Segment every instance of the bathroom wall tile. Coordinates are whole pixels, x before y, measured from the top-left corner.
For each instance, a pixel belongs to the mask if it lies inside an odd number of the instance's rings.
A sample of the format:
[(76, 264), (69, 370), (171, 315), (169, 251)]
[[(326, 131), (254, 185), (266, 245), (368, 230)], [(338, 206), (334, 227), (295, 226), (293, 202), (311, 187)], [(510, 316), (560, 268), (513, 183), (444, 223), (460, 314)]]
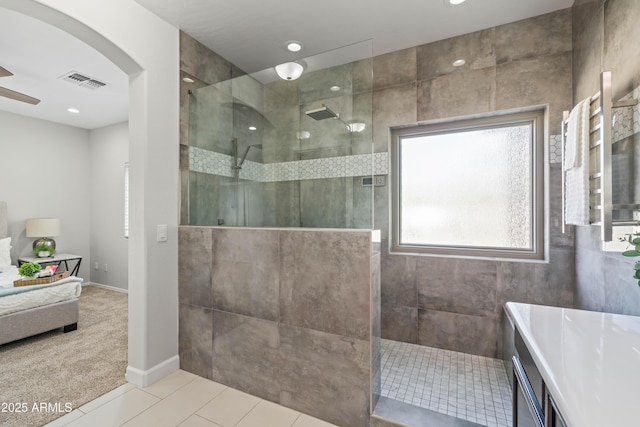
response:
[(593, 17), (601, 13), (604, 7), (605, 0), (575, 0), (572, 7), (573, 23), (573, 34), (580, 34), (589, 29), (593, 31), (593, 27), (591, 27)]
[[(495, 47), (495, 28), (488, 29), (467, 34), (423, 45), (417, 47), (417, 80), (429, 80), (449, 74), (461, 74), (476, 70), (496, 66)], [(464, 59), (466, 64), (460, 67), (453, 67), (453, 62), (458, 59)]]
[(640, 74), (638, 70), (640, 66), (640, 61), (637, 42), (640, 38), (640, 9), (636, 1), (630, 0), (604, 2), (604, 46), (603, 69), (612, 71), (612, 86), (613, 98), (617, 99), (625, 95), (640, 85)]
[(495, 48), (496, 60), (498, 64), (514, 60), (572, 51), (572, 17), (571, 8), (561, 10), (500, 26), (495, 28)]
[(563, 247), (572, 248), (574, 244), (574, 227), (567, 226), (564, 233), (562, 231), (562, 224), (563, 220), (562, 215), (562, 163), (558, 163), (549, 165), (549, 197), (550, 213), (549, 217), (550, 239), (550, 245), (553, 247)]
[(212, 284), (213, 308), (233, 313), (242, 314), (263, 319), (277, 321), (279, 317), (280, 248), (279, 232), (274, 230), (248, 229), (225, 229), (215, 228), (213, 232), (213, 263)]
[(370, 332), (370, 320), (371, 237), (370, 232), (323, 231), (288, 230), (281, 232), (280, 248), (282, 254), (280, 272), (280, 321), (288, 325), (303, 327), (365, 340), (369, 340)]
[[(583, 7), (574, 7), (573, 25), (574, 29), (573, 36), (573, 96), (574, 104), (588, 96), (592, 96), (599, 90), (600, 72), (603, 71), (602, 66), (603, 57), (604, 11), (603, 7), (590, 8), (597, 2), (591, 2)], [(583, 15), (580, 11), (586, 11), (590, 13)]]
[(480, 316), (492, 316), (496, 312), (497, 274), (497, 265), (496, 261), (474, 260), (466, 260), (447, 258), (425, 257), (419, 259), (416, 270), (416, 279), (419, 308)]
[(419, 310), (419, 331), (418, 344), (489, 357), (497, 357), (497, 336), (499, 319), (492, 319), (484, 317), (430, 310)]
[(373, 360), (380, 357), (381, 343), (381, 291), (380, 287), (381, 283), (381, 254), (377, 253), (371, 257), (371, 355), (372, 353), (371, 359)]
[(381, 321), (381, 328), (382, 338), (410, 343), (418, 343), (418, 309), (414, 307), (402, 307), (382, 306)]
[(349, 121), (354, 122), (364, 123), (366, 127), (362, 132), (355, 133), (351, 133), (352, 147), (351, 154), (369, 154), (373, 152), (373, 91), (366, 92), (353, 95), (353, 110)]
[(284, 367), (280, 379), (281, 388), (280, 403), (286, 406), (338, 425), (351, 426), (368, 426), (369, 416), (370, 373), (369, 375), (370, 351), (368, 340), (361, 340), (280, 324), (281, 355)]
[(552, 248), (550, 250), (549, 263), (543, 264), (535, 264), (535, 278), (536, 286), (529, 291), (529, 302), (538, 304), (567, 307), (573, 307), (573, 293), (575, 277), (575, 267), (574, 252), (572, 248)]
[(416, 47), (405, 49), (377, 56), (373, 58), (373, 77), (374, 89), (379, 89), (415, 82), (417, 78), (416, 57)]
[(373, 88), (373, 58), (366, 58), (352, 63), (352, 71), (353, 93), (356, 94), (366, 92), (370, 92)]
[(634, 265), (638, 258), (626, 258), (617, 253), (606, 254), (604, 259), (605, 277), (605, 282), (603, 282), (606, 311), (616, 313), (636, 316), (640, 316), (640, 287), (638, 284), (638, 280), (633, 278), (634, 270)]
[(179, 303), (179, 346), (180, 368), (184, 370), (203, 377), (211, 379), (212, 375), (213, 339), (213, 313), (211, 309)]
[(514, 261), (499, 261), (497, 264), (497, 297), (499, 310), (507, 301), (529, 303), (530, 296), (535, 294), (541, 284), (536, 282), (536, 265), (532, 263), (526, 263)]
[(563, 53), (513, 61), (496, 66), (496, 109), (500, 110), (534, 105), (549, 104), (549, 134), (559, 134), (563, 111), (572, 109), (572, 52)]
[(229, 155), (232, 154), (233, 120), (233, 100), (230, 81), (201, 88), (191, 96), (189, 108), (190, 119), (189, 134), (189, 145)]
[(301, 226), (305, 227), (320, 228), (342, 228), (346, 226), (346, 221), (348, 217), (347, 194), (350, 186), (348, 180), (343, 178), (333, 178), (329, 179), (308, 179), (299, 182), (300, 188), (301, 207), (300, 211), (301, 219)]
[(417, 119), (420, 121), (468, 115), (488, 112), (496, 110), (496, 67), (489, 67), (476, 70), (470, 70), (463, 73), (448, 74), (431, 80), (423, 80), (418, 83), (417, 94)]
[(280, 386), (281, 366), (279, 350), (279, 335), (277, 323), (250, 317), (213, 310), (213, 353), (212, 374), (211, 379), (239, 390), (275, 402), (279, 402), (280, 396)]
[(381, 152), (389, 150), (389, 127), (413, 123), (417, 121), (416, 83), (412, 82), (404, 85), (374, 91), (373, 96), (374, 152)]
[(604, 256), (599, 252), (582, 249), (579, 243), (577, 243), (575, 260), (576, 266), (576, 277), (575, 304), (577, 308), (598, 311), (605, 311), (606, 307), (605, 300), (605, 285)]
[[(311, 72), (304, 73), (298, 80), (299, 96), (299, 104), (306, 104), (311, 102), (322, 101), (341, 96), (352, 94), (352, 64), (349, 63)], [(341, 89), (335, 93), (330, 88), (337, 85)], [(346, 114), (344, 110), (340, 111), (332, 110), (342, 114)]]
[(383, 417), (372, 416), (370, 420), (370, 427), (408, 427), (404, 424), (397, 423), (386, 419), (382, 418)]
[(209, 84), (217, 83), (231, 78), (232, 67), (230, 62), (229, 62), (199, 42), (182, 31), (180, 31), (180, 69), (186, 72)]
[(264, 105), (262, 84), (250, 75), (244, 75), (242, 76), (234, 77), (231, 83), (232, 85), (232, 92), (234, 99), (234, 101), (242, 106), (248, 106), (255, 111), (260, 112), (262, 111)]
[(381, 261), (381, 282), (382, 304), (386, 306), (398, 306), (417, 307), (418, 303), (418, 294), (416, 284), (416, 263), (417, 257), (402, 255), (392, 255), (385, 253)]
[(211, 294), (212, 284), (212, 230), (208, 228), (179, 227), (178, 259), (179, 275), (178, 279), (179, 303), (188, 304), (210, 308), (212, 307), (212, 298)]
[(379, 187), (374, 187), (374, 215), (373, 220), (374, 222), (373, 229), (380, 230), (382, 239), (388, 243), (383, 244), (386, 248), (388, 246), (389, 232), (389, 212), (390, 184), (391, 186), (390, 176), (387, 176), (387, 185)]

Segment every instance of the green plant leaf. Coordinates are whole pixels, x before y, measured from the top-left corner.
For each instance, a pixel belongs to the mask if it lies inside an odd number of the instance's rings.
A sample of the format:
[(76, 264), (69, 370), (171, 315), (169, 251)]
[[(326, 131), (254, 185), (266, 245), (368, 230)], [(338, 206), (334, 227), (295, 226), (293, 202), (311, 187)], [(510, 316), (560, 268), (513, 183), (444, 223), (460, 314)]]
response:
[(622, 252), (622, 255), (628, 257), (635, 257), (640, 256), (640, 251), (636, 250), (629, 250)]
[(640, 238), (635, 238), (629, 243), (632, 243), (634, 245), (640, 245)]
[(639, 261), (635, 263), (634, 268), (636, 270), (640, 270), (640, 261)]

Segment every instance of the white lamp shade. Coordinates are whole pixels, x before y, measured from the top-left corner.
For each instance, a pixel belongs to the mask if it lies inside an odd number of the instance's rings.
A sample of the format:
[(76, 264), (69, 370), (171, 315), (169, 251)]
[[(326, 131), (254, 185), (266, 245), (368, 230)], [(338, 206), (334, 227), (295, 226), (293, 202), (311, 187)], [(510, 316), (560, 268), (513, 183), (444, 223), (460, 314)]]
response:
[(281, 64), (275, 66), (275, 70), (278, 76), (284, 80), (295, 80), (299, 78), (302, 74), (304, 70), (304, 66), (302, 64), (295, 62), (289, 62)]
[(26, 229), (26, 237), (51, 237), (58, 236), (60, 232), (60, 223), (59, 219), (36, 218), (38, 219), (31, 219), (27, 220)]

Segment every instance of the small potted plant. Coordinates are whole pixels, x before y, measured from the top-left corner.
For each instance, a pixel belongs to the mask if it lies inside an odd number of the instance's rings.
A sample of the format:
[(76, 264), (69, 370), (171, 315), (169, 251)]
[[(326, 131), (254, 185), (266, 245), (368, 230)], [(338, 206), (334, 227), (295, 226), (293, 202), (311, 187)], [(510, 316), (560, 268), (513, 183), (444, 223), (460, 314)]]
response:
[(18, 268), (18, 272), (21, 276), (30, 278), (35, 276), (41, 269), (42, 268), (40, 264), (36, 263), (32, 263), (28, 262), (23, 264)]
[(33, 252), (36, 257), (42, 257), (40, 258), (48, 257), (54, 254), (56, 252), (55, 251), (52, 247), (48, 245), (43, 243), (39, 243), (33, 248)]
[[(630, 234), (625, 238), (620, 238), (621, 241), (625, 241), (630, 244), (633, 248), (626, 251), (622, 252), (622, 255), (628, 257), (640, 257), (640, 234)], [(638, 284), (640, 287), (640, 261), (636, 261), (634, 265), (634, 279), (638, 280)]]

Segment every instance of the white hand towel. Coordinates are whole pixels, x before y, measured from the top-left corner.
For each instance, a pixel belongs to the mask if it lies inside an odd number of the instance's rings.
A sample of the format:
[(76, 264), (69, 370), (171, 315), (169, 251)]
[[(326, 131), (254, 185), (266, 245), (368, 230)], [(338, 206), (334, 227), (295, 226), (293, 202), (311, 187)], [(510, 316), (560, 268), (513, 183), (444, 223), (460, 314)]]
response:
[[(589, 130), (590, 98), (586, 98), (575, 107), (577, 119), (572, 131), (576, 133), (571, 136), (568, 128), (567, 137), (567, 143), (565, 147), (565, 155), (572, 145), (575, 151), (571, 154), (576, 157), (572, 159), (565, 158), (564, 166), (565, 170), (565, 223), (577, 225), (587, 225), (590, 223), (589, 200), (589, 146), (590, 134)], [(569, 136), (573, 139), (569, 142)]]
[[(584, 138), (588, 138), (588, 132), (590, 105), (590, 97), (578, 102), (570, 113), (567, 126), (567, 134), (565, 142), (563, 163), (565, 172), (566, 171), (580, 166), (580, 148)], [(586, 125), (586, 135), (584, 131)]]

